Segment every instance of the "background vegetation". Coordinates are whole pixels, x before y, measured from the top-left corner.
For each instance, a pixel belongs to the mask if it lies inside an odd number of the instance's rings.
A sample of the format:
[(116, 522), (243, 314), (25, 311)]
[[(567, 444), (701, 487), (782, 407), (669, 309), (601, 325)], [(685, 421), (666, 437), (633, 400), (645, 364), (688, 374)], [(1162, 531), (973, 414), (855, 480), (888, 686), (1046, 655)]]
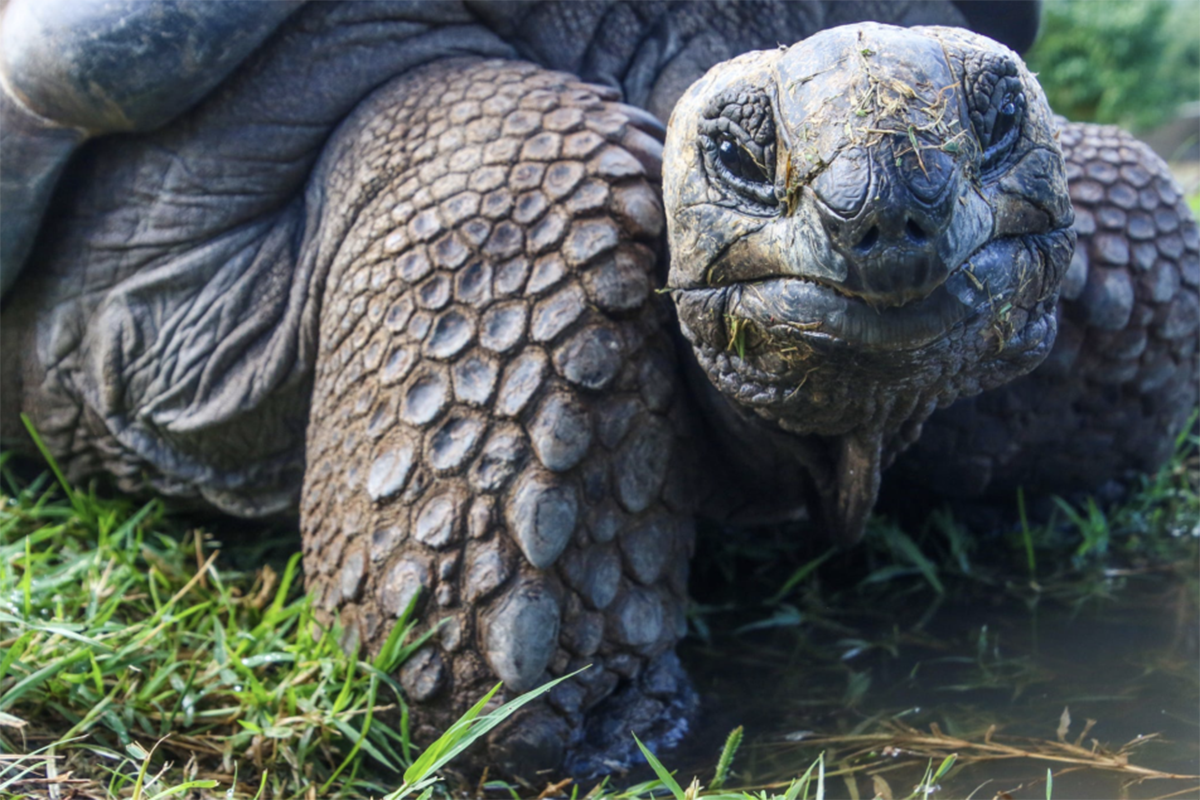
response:
[(1040, 37), (1025, 59), (1047, 92), (1051, 107), (1071, 120), (1123, 125), (1134, 131), (1144, 131), (1171, 120), (1182, 103), (1200, 100), (1200, 2), (1193, 0), (1045, 0)]

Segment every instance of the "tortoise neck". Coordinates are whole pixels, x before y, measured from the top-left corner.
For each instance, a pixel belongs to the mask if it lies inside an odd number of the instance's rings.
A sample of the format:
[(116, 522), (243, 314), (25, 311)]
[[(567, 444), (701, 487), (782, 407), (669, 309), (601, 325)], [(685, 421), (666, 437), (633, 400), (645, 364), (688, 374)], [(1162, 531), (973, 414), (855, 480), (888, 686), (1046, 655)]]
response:
[(696, 416), (695, 446), (700, 449), (696, 462), (705, 465), (697, 476), (699, 514), (704, 517), (737, 524), (762, 524), (803, 518), (821, 492), (832, 486), (834, 466), (828, 441), (821, 436), (789, 434), (772, 422), (758, 418), (738, 407), (713, 386), (686, 342), (679, 348), (684, 375)]

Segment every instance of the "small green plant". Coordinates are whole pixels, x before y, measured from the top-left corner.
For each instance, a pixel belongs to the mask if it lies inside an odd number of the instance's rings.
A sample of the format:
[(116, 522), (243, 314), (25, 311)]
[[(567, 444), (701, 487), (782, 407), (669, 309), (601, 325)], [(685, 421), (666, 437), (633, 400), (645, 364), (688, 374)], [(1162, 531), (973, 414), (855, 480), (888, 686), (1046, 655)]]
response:
[(746, 318), (727, 315), (726, 319), (729, 331), (729, 339), (725, 350), (736, 352), (739, 358), (744, 360), (747, 346), (747, 331), (753, 329), (753, 322)]
[(734, 758), (744, 736), (744, 730), (743, 726), (738, 726), (728, 735), (718, 762), (710, 788), (719, 789), (724, 785)]
[(1037, 578), (1037, 565), (1032, 533), (1028, 519), (1023, 488), (1019, 488), (1017, 494), (1017, 506), (1021, 535), (1021, 539), (1024, 549), (1030, 580), (1036, 582)]
[(523, 706), (548, 692), (560, 683), (573, 677), (583, 670), (579, 670), (551, 681), (514, 699), (485, 715), (479, 716), (501, 687), (497, 685), (482, 698), (425, 750), (409, 767), (404, 774), (404, 782), (400, 788), (386, 796), (385, 800), (400, 800), (416, 792), (421, 792), (420, 798), (428, 798), (432, 792), (434, 784), (440, 781), (437, 772), (480, 738), (485, 735)]
[(939, 569), (936, 563), (924, 554), (920, 546), (897, 525), (889, 522), (879, 522), (872, 526), (871, 536), (876, 537), (876, 543), (890, 552), (891, 563), (874, 571), (863, 580), (864, 585), (887, 582), (903, 576), (919, 574), (938, 595), (945, 594), (945, 588), (939, 576)]
[(1090, 555), (1097, 557), (1103, 557), (1108, 551), (1110, 534), (1108, 518), (1092, 496), (1086, 499), (1085, 510), (1083, 514), (1061, 498), (1055, 498), (1056, 504), (1074, 526), (1083, 539), (1075, 550), (1074, 557), (1077, 561), (1081, 561)]
[(957, 759), (957, 754), (950, 754), (943, 759), (935, 771), (932, 766), (933, 760), (929, 761), (923, 778), (914, 788), (908, 799), (912, 800), (929, 797), (939, 790), (938, 782), (950, 771)]

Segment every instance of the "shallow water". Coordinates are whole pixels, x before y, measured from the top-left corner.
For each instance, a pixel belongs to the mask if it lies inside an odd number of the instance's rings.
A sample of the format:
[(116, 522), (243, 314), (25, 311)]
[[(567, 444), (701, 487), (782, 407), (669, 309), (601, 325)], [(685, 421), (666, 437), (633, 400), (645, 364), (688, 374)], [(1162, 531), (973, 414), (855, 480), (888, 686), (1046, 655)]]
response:
[[(1110, 598), (1094, 597), (1075, 609), (1027, 586), (964, 592), (948, 585), (944, 595), (917, 588), (887, 599), (883, 607), (849, 612), (830, 608), (817, 615), (803, 614), (799, 625), (746, 632), (715, 633), (710, 645), (691, 639), (682, 652), (702, 697), (703, 716), (686, 748), (664, 759), (683, 779), (696, 774), (708, 780), (727, 732), (744, 724), (747, 737), (734, 763), (735, 786), (783, 783), (805, 771), (823, 749), (831, 773), (849, 753), (874, 751), (855, 762), (871, 766), (852, 777), (828, 776), (826, 798), (874, 798), (873, 772), (878, 772), (896, 798), (909, 796), (931, 762), (928, 749), (914, 754), (902, 738), (860, 746), (808, 743), (813, 737), (910, 731), (928, 736), (933, 725), (944, 734), (983, 744), (988, 727), (996, 725), (991, 742), (1092, 763), (1092, 752), (1122, 753), (1134, 767), (1194, 777), (1141, 780), (1135, 773), (1028, 756), (964, 763), (980, 751), (952, 744), (939, 750), (931, 765), (936, 769), (943, 754), (958, 752), (959, 762), (930, 796), (946, 798), (1046, 798), (1046, 768), (1052, 769), (1054, 799), (1200, 797), (1200, 707), (1200, 660), (1197, 656), (1196, 583), (1153, 573), (1114, 580)], [(1056, 745), (1065, 707), (1071, 720), (1062, 738), (1081, 752)], [(735, 625), (713, 613), (710, 628), (731, 631)], [(771, 615), (771, 609), (760, 609), (757, 620)], [(1096, 723), (1079, 739), (1088, 720)]]

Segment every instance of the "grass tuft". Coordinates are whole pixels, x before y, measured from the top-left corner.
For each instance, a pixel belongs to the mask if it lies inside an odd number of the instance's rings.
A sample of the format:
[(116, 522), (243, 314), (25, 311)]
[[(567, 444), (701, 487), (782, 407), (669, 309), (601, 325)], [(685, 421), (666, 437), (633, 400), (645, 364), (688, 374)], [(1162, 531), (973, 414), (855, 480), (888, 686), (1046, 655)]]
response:
[(422, 642), (413, 638), (412, 607), (402, 616), (381, 655), (371, 662), (344, 654), (337, 631), (319, 624), (313, 606), (299, 585), (299, 554), (293, 555), (279, 573), (269, 565), (248, 573), (224, 567), (217, 543), (198, 531), (181, 531), (156, 500), (142, 505), (67, 488), (66, 498), (43, 477), (23, 486), (2, 467), (8, 497), (0, 510), (0, 596), (9, 599), (0, 609), (0, 751), (21, 756), (4, 765), (0, 787), (19, 794), (54, 785), (56, 773), (84, 781), (86, 788), (71, 784), (78, 796), (162, 796), (162, 792), (219, 785), (237, 796), (295, 796), (318, 786), (326, 797), (384, 791), (386, 787), (362, 776), (366, 762), (383, 774), (405, 768), (412, 743), (381, 717), (399, 718), (405, 702), (390, 672)]

